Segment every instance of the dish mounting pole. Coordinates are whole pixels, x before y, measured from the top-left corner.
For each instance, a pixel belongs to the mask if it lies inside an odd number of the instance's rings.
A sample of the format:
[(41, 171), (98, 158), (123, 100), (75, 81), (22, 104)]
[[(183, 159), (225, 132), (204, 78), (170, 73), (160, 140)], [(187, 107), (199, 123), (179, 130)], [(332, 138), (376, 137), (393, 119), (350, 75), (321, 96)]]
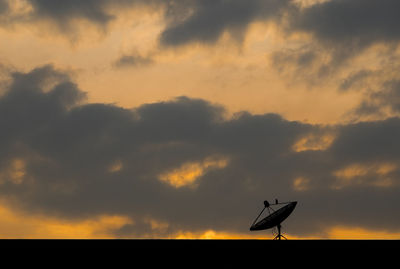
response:
[(282, 240), (282, 238), (285, 240), (287, 240), (287, 238), (281, 234), (281, 226), (282, 228), (281, 224), (278, 224), (277, 226), (278, 232), (278, 236), (277, 234), (273, 240)]

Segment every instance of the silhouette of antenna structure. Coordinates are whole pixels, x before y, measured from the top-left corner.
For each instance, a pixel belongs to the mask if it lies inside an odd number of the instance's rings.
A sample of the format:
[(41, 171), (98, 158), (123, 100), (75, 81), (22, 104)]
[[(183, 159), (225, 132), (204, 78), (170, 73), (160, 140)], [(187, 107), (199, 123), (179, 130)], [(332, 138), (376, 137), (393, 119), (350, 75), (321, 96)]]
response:
[[(264, 208), (257, 217), (250, 228), (250, 231), (255, 231), (264, 230), (272, 228), (277, 227), (278, 233), (273, 240), (280, 240), (284, 239), (287, 240), (287, 238), (281, 234), (281, 228), (282, 228), (281, 224), (292, 212), (297, 205), (297, 201), (279, 203), (277, 199), (275, 199), (275, 205), (279, 205), (284, 204), (286, 205), (276, 210), (273, 209), (268, 201), (264, 201)], [(265, 209), (268, 209), (269, 215), (259, 221), (258, 220)]]

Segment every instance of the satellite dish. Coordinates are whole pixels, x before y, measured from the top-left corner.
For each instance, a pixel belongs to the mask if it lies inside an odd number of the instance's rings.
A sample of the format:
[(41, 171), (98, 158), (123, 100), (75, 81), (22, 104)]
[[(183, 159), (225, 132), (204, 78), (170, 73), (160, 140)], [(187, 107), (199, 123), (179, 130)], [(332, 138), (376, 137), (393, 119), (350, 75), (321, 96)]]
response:
[[(271, 206), (268, 201), (264, 201), (264, 208), (258, 216), (250, 228), (250, 231), (255, 231), (264, 230), (276, 227), (278, 228), (278, 235), (273, 239), (275, 240), (288, 239), (281, 234), (281, 224), (292, 212), (297, 205), (297, 201), (279, 203), (277, 199), (275, 199), (275, 205), (285, 204), (286, 205), (275, 211)], [(267, 207), (269, 215), (257, 222), (258, 219)], [(272, 214), (270, 211), (271, 208)]]

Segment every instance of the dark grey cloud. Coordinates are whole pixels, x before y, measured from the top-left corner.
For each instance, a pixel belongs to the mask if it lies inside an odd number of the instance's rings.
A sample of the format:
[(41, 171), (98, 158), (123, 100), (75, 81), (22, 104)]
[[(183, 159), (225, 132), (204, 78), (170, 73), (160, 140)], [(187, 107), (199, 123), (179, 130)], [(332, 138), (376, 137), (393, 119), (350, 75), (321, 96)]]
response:
[(349, 76), (342, 80), (342, 81), (339, 86), (339, 90), (343, 91), (347, 91), (355, 87), (354, 86), (354, 85), (361, 84), (364, 80), (372, 75), (373, 75), (374, 72), (370, 70), (364, 69), (363, 69), (349, 75)]
[[(232, 0), (228, 1), (224, 0), (195, 0), (193, 1), (181, 1), (190, 7), (185, 9), (189, 14), (182, 19), (182, 15), (178, 15), (180, 19), (172, 19), (170, 23), (161, 35), (161, 43), (165, 45), (181, 45), (193, 42), (208, 43), (215, 43), (226, 30), (235, 38), (241, 39), (248, 25), (257, 20), (267, 20), (279, 18), (285, 8), (292, 1), (288, 0), (252, 0), (248, 1)], [(175, 8), (182, 10), (180, 2), (176, 0), (175, 5), (170, 6), (170, 10)], [(172, 16), (176, 16), (177, 12), (172, 11), (166, 14)]]
[(110, 10), (116, 7), (129, 7), (163, 5), (165, 1), (153, 0), (87, 0), (73, 0), (69, 1), (55, 0), (27, 0), (33, 7), (35, 16), (40, 17), (47, 17), (57, 22), (68, 22), (75, 19), (85, 19), (98, 24), (106, 24), (115, 17)]
[(306, 68), (310, 66), (315, 58), (316, 58), (316, 52), (307, 48), (300, 48), (302, 49), (294, 50), (285, 50), (278, 51), (272, 54), (271, 59), (272, 57), (272, 63), (280, 69), (282, 69), (288, 64), (296, 64), (294, 65), (299, 66), (302, 68)]
[(129, 67), (140, 67), (152, 65), (154, 62), (154, 60), (150, 57), (144, 57), (140, 55), (134, 54), (132, 55), (123, 55), (118, 59), (114, 62), (114, 66), (118, 68)]
[(398, 28), (400, 21), (396, 11), (400, 8), (400, 3), (395, 0), (335, 0), (333, 1), (328, 1), (313, 5), (298, 13), (293, 22), (293, 28), (314, 34), (315, 37), (324, 42), (327, 46), (341, 44), (343, 48), (347, 48), (351, 50), (354, 48), (361, 49), (377, 42), (398, 42), (400, 38), (400, 32)]
[(73, 0), (69, 1), (55, 0), (27, 0), (26, 4), (32, 8), (23, 12), (8, 12), (11, 0), (0, 0), (0, 14), (3, 14), (0, 23), (3, 27), (11, 26), (22, 23), (34, 24), (39, 21), (46, 21), (50, 22), (63, 34), (69, 35), (77, 32), (76, 23), (84, 20), (100, 28), (105, 31), (110, 23), (118, 16), (118, 12), (122, 9), (132, 9), (145, 7), (149, 9), (157, 9), (164, 8), (166, 1), (158, 0)]
[[(398, 44), (400, 33), (397, 26), (400, 22), (396, 12), (400, 7), (397, 0), (341, 0), (327, 1), (302, 8), (290, 0), (280, 1), (270, 0), (266, 1), (256, 0), (246, 1), (234, 0), (202, 1), (191, 0), (187, 1), (171, 1), (167, 11), (166, 15), (172, 18), (166, 28), (161, 35), (161, 43), (165, 45), (179, 45), (192, 42), (209, 43), (215, 43), (223, 32), (228, 32), (240, 39), (250, 23), (259, 20), (263, 21), (274, 20), (284, 30), (290, 32), (296, 32), (300, 31), (312, 34), (324, 47), (335, 54), (332, 60), (336, 62), (341, 62), (375, 43)], [(306, 62), (311, 59), (307, 57), (301, 59)], [(182, 12), (174, 12), (175, 9)]]
[(373, 115), (377, 116), (386, 117), (392, 115), (398, 115), (400, 112), (400, 80), (394, 79), (383, 82), (378, 89), (367, 91), (359, 106), (355, 109), (354, 114), (361, 116), (368, 116)]
[(315, 73), (315, 65), (320, 63), (321, 56), (319, 51), (309, 44), (297, 49), (281, 49), (274, 52), (268, 57), (273, 67), (277, 70), (282, 74), (292, 74), (295, 76), (300, 75), (302, 81), (306, 80), (305, 78), (309, 76), (307, 73)]
[(341, 127), (341, 134), (334, 142), (329, 150), (333, 156), (341, 156), (341, 162), (346, 163), (353, 163), (357, 162), (364, 163), (370, 163), (376, 160), (387, 161), (397, 161), (399, 157), (398, 153), (400, 144), (396, 142), (398, 136), (400, 131), (400, 119), (396, 117), (381, 121), (365, 122), (356, 123)]
[(78, 0), (66, 1), (58, 0), (54, 1), (50, 0), (29, 0), (35, 10), (36, 16), (41, 17), (48, 17), (56, 21), (64, 22), (78, 18), (84, 18), (97, 23), (106, 23), (114, 17), (106, 11), (106, 5), (111, 1), (103, 0), (86, 0), (82, 1)]
[[(289, 20), (290, 22), (286, 29), (290, 32), (304, 32), (312, 35), (314, 43), (319, 45), (325, 52), (325, 58), (328, 56), (330, 60), (320, 67), (318, 74), (326, 75), (330, 76), (356, 56), (359, 55), (367, 49), (376, 44), (382, 44), (388, 48), (395, 48), (399, 45), (400, 37), (400, 32), (398, 28), (400, 21), (396, 11), (400, 8), (399, 2), (395, 0), (334, 0), (318, 3), (302, 9), (291, 9)], [(322, 62), (324, 58), (319, 58)]]
[[(396, 58), (396, 52), (400, 39), (400, 32), (397, 26), (400, 22), (396, 12), (399, 8), (399, 2), (394, 0), (332, 0), (318, 3), (302, 8), (296, 7), (292, 4), (286, 8), (287, 21), (280, 24), (282, 33), (290, 34), (305, 33), (311, 35), (310, 39), (306, 38), (302, 46), (288, 50), (282, 49), (272, 54), (273, 62), (278, 62), (278, 68), (285, 70), (295, 69), (291, 72), (304, 77), (303, 81), (309, 81), (313, 84), (319, 80), (325, 84), (327, 80), (335, 77), (345, 68), (352, 64), (351, 60), (373, 46), (379, 44), (381, 52), (380, 59), (387, 57)], [(369, 77), (372, 73), (361, 72), (356, 75), (354, 71), (349, 74), (347, 79), (337, 88), (345, 91), (350, 89), (356, 81), (361, 81)], [(366, 66), (365, 71), (370, 67)]]
[(9, 8), (8, 1), (6, 0), (0, 0), (0, 15), (1, 15), (6, 12), (7, 12)]
[[(122, 214), (133, 218), (135, 222), (115, 231), (115, 236), (165, 236), (180, 230), (192, 231), (210, 229), (246, 233), (264, 199), (299, 200), (299, 205), (293, 215), (285, 224), (286, 231), (299, 235), (312, 233), (334, 224), (363, 226), (368, 228), (399, 229), (399, 170), (396, 166), (385, 175), (365, 173), (339, 190), (331, 187), (339, 183), (335, 172), (351, 164), (378, 165), (382, 162), (400, 164), (399, 141), (400, 120), (396, 118), (380, 121), (328, 127), (289, 121), (276, 114), (254, 115), (243, 111), (227, 119), (223, 108), (200, 99), (180, 97), (170, 101), (142, 105), (134, 109), (127, 109), (108, 104), (84, 104), (85, 95), (68, 75), (50, 66), (43, 66), (26, 73), (14, 72), (5, 93), (0, 99), (0, 148), (0, 172), (1, 178), (0, 195), (13, 206), (32, 212), (39, 212), (66, 218), (83, 218), (106, 214)], [(229, 160), (226, 167), (206, 170), (198, 179), (195, 188), (186, 187), (176, 188), (160, 180), (159, 175), (189, 162), (202, 162), (211, 156), (223, 157)], [(320, 135), (334, 130), (338, 135), (331, 146), (323, 150), (307, 150), (295, 153), (291, 147), (300, 139), (312, 135)], [(23, 160), (26, 170), (16, 183), (10, 171), (12, 160)], [(149, 218), (170, 224), (162, 231), (152, 231)], [(293, 180), (300, 177), (308, 179), (304, 191), (293, 189)], [(378, 187), (373, 184), (383, 176), (391, 176), (392, 187)], [(118, 162), (122, 168), (113, 172), (108, 168)]]

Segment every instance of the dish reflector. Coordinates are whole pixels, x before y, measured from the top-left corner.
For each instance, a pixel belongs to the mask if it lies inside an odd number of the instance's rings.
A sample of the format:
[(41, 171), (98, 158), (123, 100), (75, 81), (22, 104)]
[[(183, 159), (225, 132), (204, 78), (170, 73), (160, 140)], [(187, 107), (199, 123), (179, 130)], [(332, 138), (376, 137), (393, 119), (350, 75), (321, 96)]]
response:
[(250, 227), (250, 231), (254, 231), (261, 230), (269, 229), (279, 225), (291, 214), (295, 207), (296, 207), (297, 203), (295, 200), (294, 202), (290, 202), (285, 206), (275, 211), (274, 212), (258, 222), (254, 224)]

